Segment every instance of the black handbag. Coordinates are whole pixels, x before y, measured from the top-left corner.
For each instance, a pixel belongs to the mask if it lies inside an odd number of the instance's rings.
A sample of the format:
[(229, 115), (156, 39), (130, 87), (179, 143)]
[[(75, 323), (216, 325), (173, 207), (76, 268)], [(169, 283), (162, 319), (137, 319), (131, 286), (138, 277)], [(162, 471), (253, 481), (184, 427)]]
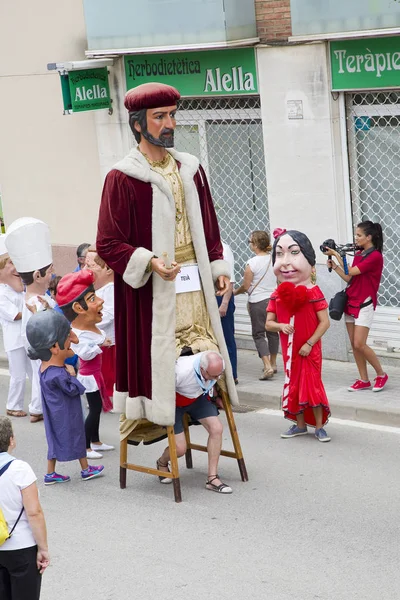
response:
[(335, 296), (329, 301), (329, 315), (331, 319), (336, 321), (340, 321), (344, 312), (347, 302), (347, 297), (346, 290), (344, 289), (335, 294)]

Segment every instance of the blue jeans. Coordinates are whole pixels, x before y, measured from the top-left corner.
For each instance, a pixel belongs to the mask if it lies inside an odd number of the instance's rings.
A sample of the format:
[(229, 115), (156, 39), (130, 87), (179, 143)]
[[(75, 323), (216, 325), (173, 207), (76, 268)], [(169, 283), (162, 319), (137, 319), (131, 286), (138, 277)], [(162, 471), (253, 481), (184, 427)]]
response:
[[(229, 355), (232, 368), (233, 374), (234, 379), (237, 379), (237, 350), (235, 338), (234, 320), (235, 304), (234, 300), (234, 296), (232, 295), (229, 301), (226, 316), (221, 318), (221, 323)], [(221, 305), (223, 297), (219, 296), (216, 296), (218, 307)]]

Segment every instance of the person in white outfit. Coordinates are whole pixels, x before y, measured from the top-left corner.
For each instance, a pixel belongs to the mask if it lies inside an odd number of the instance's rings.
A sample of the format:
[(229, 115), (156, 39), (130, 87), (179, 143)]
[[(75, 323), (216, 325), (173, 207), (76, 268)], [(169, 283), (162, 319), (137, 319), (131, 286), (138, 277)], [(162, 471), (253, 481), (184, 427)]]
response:
[(23, 284), (7, 252), (4, 241), (5, 236), (1, 234), (0, 239), (0, 323), (2, 328), (4, 348), (7, 354), (8, 359), (10, 376), (9, 389), (6, 407), (7, 415), (17, 417), (24, 417), (28, 415), (24, 410), (24, 399), (26, 376), (32, 377), (32, 371), (29, 358), (27, 356), (21, 334), (22, 311), (24, 306), (24, 299)]
[[(55, 304), (49, 296), (45, 295), (53, 272), (52, 251), (50, 240), (50, 231), (48, 226), (40, 220), (28, 217), (23, 217), (13, 222), (9, 227), (5, 236), (5, 246), (12, 261), (26, 288), (25, 299), (22, 310), (21, 327), (21, 334), (25, 348), (29, 346), (26, 336), (26, 325), (31, 316), (32, 312), (43, 310), (46, 306)], [(30, 421), (34, 423), (43, 420), (39, 373), (41, 361), (31, 361), (32, 371), (32, 390), (31, 401), (29, 405)], [(32, 311), (26, 306), (31, 305)]]

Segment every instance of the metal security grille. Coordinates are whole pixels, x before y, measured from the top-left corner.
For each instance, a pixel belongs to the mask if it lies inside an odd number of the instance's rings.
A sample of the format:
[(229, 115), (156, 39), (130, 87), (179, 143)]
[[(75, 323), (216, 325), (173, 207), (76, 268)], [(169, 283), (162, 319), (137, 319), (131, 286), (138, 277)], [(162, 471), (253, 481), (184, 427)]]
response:
[(395, 91), (346, 94), (348, 146), (353, 225), (365, 219), (381, 222), (384, 235), (384, 259), (385, 263), (380, 290), (381, 321), (380, 332), (374, 334), (376, 339), (383, 338), (389, 345), (390, 338), (400, 340), (400, 336), (396, 334), (396, 323), (399, 301), (400, 262), (398, 256), (398, 250), (400, 246), (400, 93)]
[(235, 258), (235, 270), (236, 282), (241, 280), (245, 263), (250, 256), (247, 239), (250, 232), (256, 229), (269, 229), (269, 222), (263, 140), (259, 96), (229, 98), (183, 99), (180, 103), (177, 115), (176, 148), (196, 155), (205, 169), (208, 177), (221, 231), (221, 238), (232, 247)]

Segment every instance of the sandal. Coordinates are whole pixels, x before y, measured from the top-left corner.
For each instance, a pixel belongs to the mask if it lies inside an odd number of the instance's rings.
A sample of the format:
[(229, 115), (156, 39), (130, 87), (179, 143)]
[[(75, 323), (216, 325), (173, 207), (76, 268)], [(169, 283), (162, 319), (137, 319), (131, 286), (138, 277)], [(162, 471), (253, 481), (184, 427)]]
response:
[[(158, 476), (159, 478), (159, 482), (162, 484), (168, 484), (172, 483), (172, 478), (162, 477), (163, 476)], [(157, 460), (156, 463), (157, 468), (159, 471), (160, 467), (166, 467), (168, 468), (168, 472), (170, 472), (170, 470), (168, 464), (169, 463), (165, 464), (161, 463), (160, 460)]]
[(6, 413), (8, 416), (19, 417), (26, 417), (27, 415), (27, 413), (22, 410), (9, 410), (7, 409)]
[(219, 479), (219, 475), (217, 474), (214, 476), (209, 476), (208, 480), (206, 482), (206, 489), (212, 491), (219, 493), (226, 494), (230, 494), (233, 492), (232, 488), (222, 482), (220, 485), (216, 485), (212, 483), (214, 480)]
[(262, 380), (267, 380), (272, 378), (274, 374), (274, 370), (271, 368), (269, 369), (264, 369), (263, 374), (259, 379), (259, 380), (264, 381)]

